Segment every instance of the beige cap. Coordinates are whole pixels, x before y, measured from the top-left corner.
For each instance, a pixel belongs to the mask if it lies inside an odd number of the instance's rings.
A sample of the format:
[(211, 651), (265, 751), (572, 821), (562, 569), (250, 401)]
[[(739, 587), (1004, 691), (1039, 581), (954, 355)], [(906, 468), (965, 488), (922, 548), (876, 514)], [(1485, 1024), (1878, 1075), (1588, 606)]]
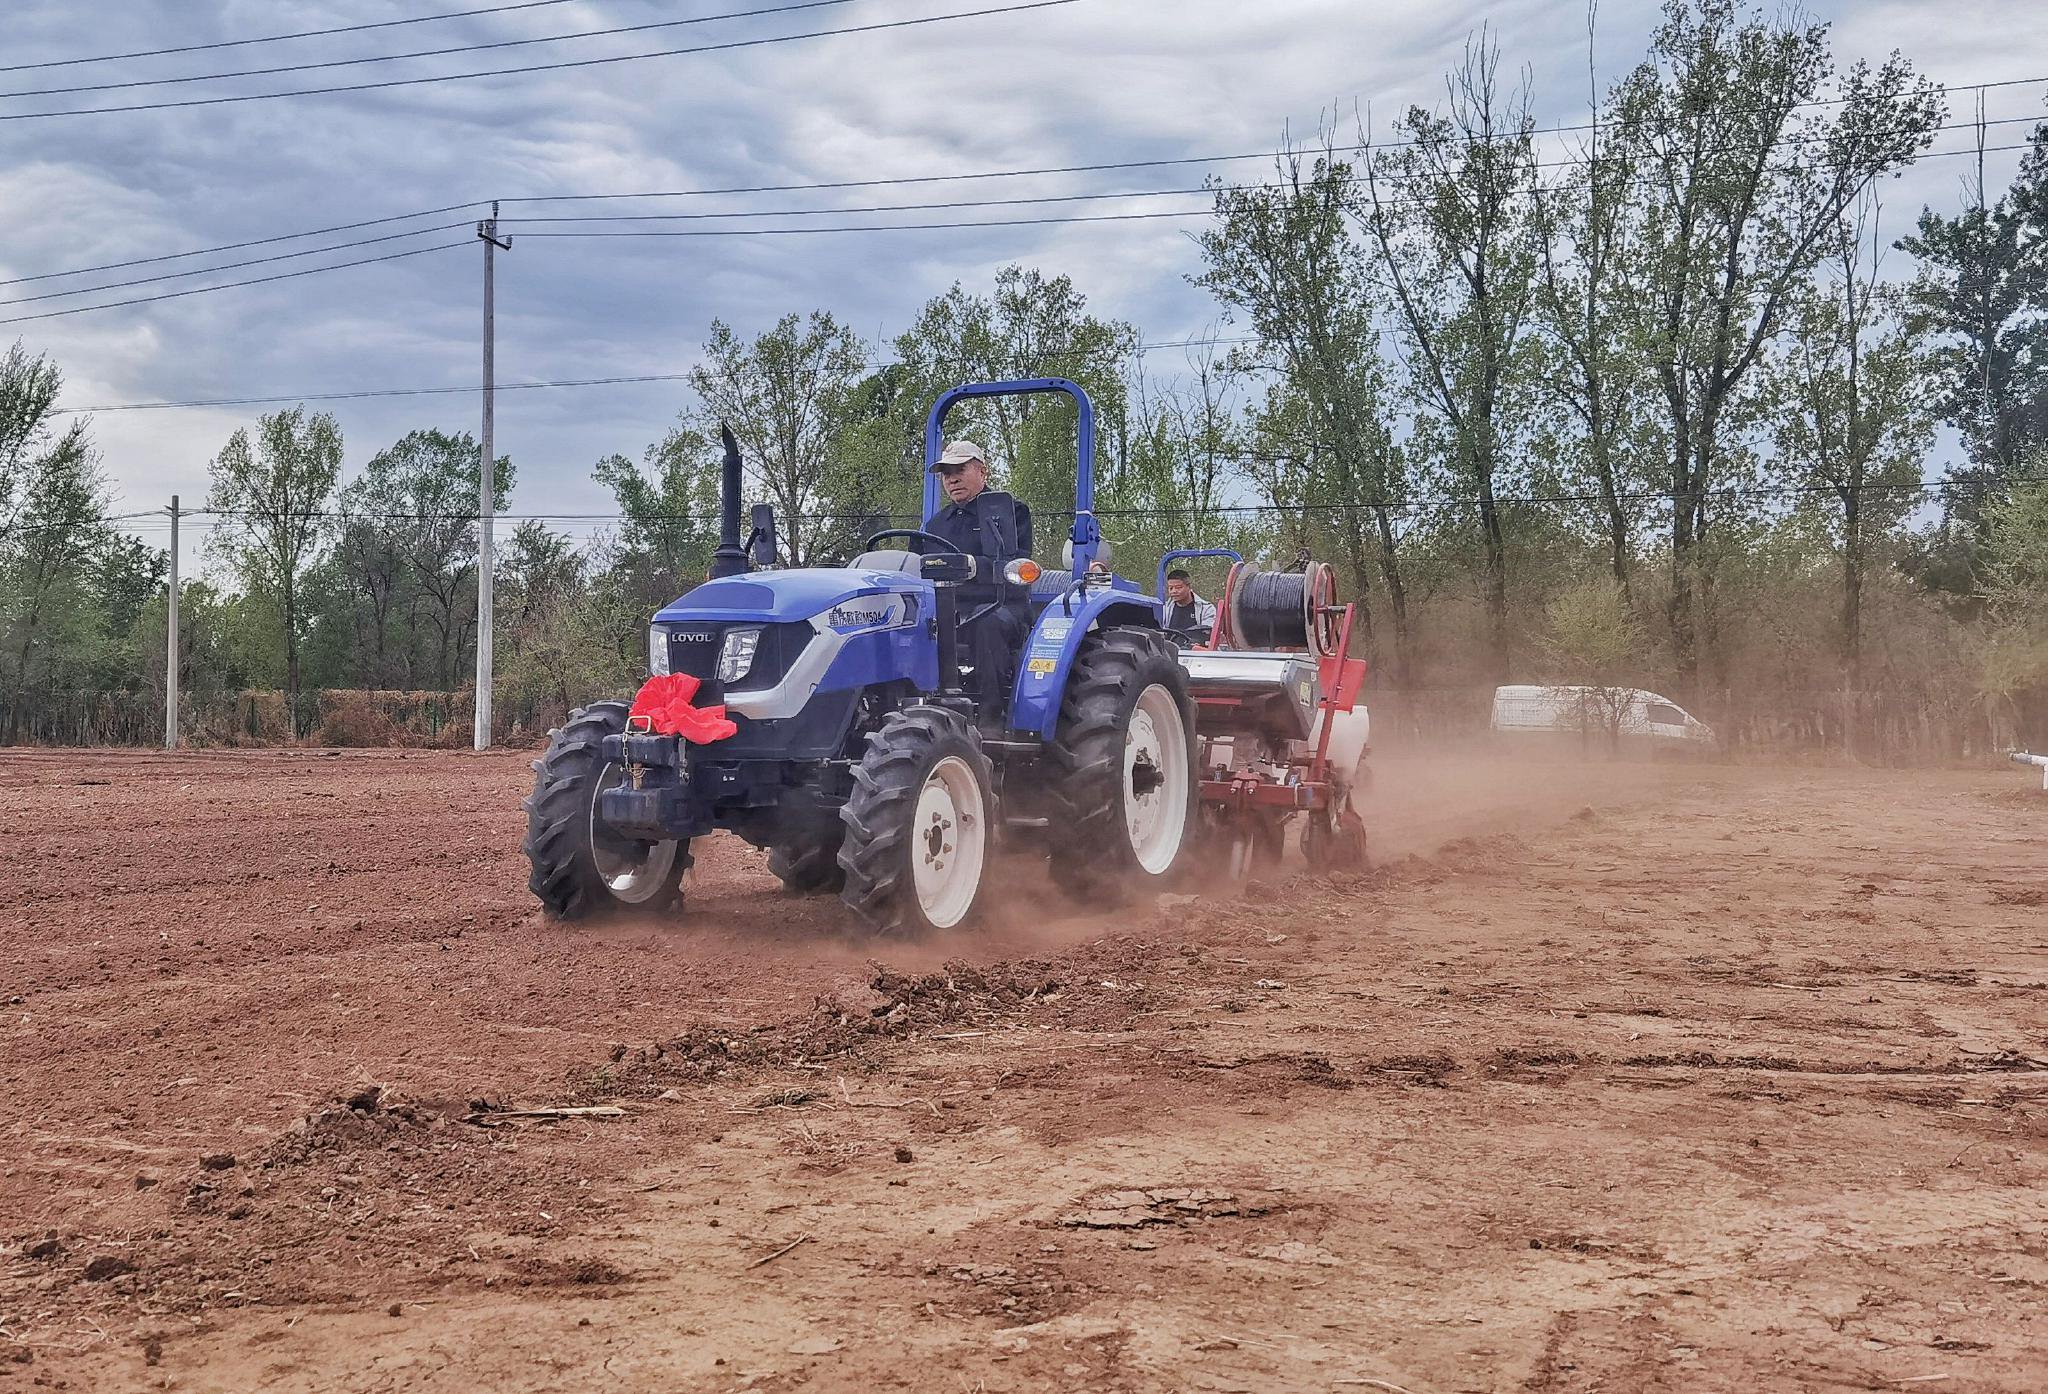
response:
[(931, 468), (931, 472), (936, 472), (948, 466), (961, 465), (971, 461), (980, 462), (986, 467), (988, 463), (986, 455), (978, 444), (964, 439), (949, 443)]

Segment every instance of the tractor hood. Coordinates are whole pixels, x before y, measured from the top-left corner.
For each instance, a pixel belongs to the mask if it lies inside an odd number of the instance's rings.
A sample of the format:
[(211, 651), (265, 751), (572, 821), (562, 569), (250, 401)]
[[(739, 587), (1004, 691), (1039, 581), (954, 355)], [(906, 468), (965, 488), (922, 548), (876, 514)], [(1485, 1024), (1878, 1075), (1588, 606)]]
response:
[(661, 610), (653, 619), (662, 623), (702, 619), (784, 622), (808, 619), (863, 597), (908, 593), (929, 594), (932, 583), (907, 573), (836, 568), (800, 568), (752, 573), (704, 582)]

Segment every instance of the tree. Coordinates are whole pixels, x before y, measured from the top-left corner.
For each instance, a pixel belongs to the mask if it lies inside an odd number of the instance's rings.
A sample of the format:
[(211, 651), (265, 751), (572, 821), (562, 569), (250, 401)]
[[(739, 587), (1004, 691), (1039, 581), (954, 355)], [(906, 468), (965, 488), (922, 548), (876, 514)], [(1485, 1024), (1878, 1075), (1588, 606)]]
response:
[(19, 343), (0, 359), (0, 660), (10, 694), (0, 743), (11, 743), (18, 734), (30, 683), (79, 667), (82, 655), (104, 632), (107, 618), (96, 591), (97, 559), (109, 543), (104, 480), (82, 420), (58, 430), (54, 405), (62, 388), (62, 374), (49, 358), (31, 357)]
[(719, 535), (719, 450), (692, 426), (680, 425), (644, 452), (644, 469), (621, 455), (610, 456), (595, 465), (594, 478), (610, 490), (624, 518), (613, 569), (629, 579), (629, 599), (658, 607), (704, 580)]
[(328, 531), (327, 507), (339, 476), (343, 439), (333, 416), (323, 413), (308, 416), (303, 406), (261, 417), (253, 445), (248, 431), (238, 429), (211, 465), (212, 483), (206, 508), (225, 519), (209, 544), (235, 571), (246, 588), (275, 606), (282, 640), (290, 731), (297, 735), (303, 614), (298, 600), (307, 568)]
[(805, 319), (791, 313), (748, 345), (722, 322), (714, 321), (703, 364), (689, 375), (701, 405), (692, 423), (709, 439), (721, 423), (732, 430), (757, 488), (775, 505), (789, 563), (804, 566), (820, 554), (832, 520), (817, 516), (830, 511), (840, 476), (836, 470), (838, 439), (852, 416), (856, 390), (867, 371), (867, 353), (857, 336), (826, 311), (814, 311)]
[[(644, 671), (644, 653), (621, 654), (608, 631), (600, 598), (590, 585), (589, 559), (576, 551), (570, 539), (533, 520), (518, 525), (501, 555), (496, 584), (502, 639), (500, 665), (505, 693), (514, 710), (539, 714), (552, 721), (563, 721), (571, 709), (602, 695), (627, 692), (634, 677)], [(645, 636), (645, 613), (641, 613), (634, 627), (637, 635)]]
[[(421, 666), (433, 685), (444, 690), (459, 686), (472, 666), (478, 548), (477, 509), (481, 448), (474, 436), (431, 429), (413, 431), (369, 461), (364, 477), (389, 483), (372, 490), (392, 495), (400, 505), (394, 523), (405, 548), (418, 608), (435, 641)], [(504, 510), (514, 483), (514, 468), (506, 456), (493, 461), (493, 512)]]
[(1640, 665), (1645, 638), (1624, 587), (1612, 577), (1591, 577), (1563, 588), (1545, 605), (1544, 658), (1563, 684), (1577, 688), (1574, 716), (1583, 734), (1597, 729), (1606, 733), (1611, 745), (1618, 745), (1633, 693), (1629, 682)]
[[(1233, 358), (1236, 369), (1263, 377), (1268, 385), (1264, 402), (1253, 409), (1252, 472), (1272, 505), (1304, 511), (1294, 542), (1307, 544), (1311, 530), (1335, 544), (1345, 558), (1370, 647), (1378, 637), (1371, 582), (1380, 582), (1392, 631), (1390, 671), (1396, 686), (1405, 687), (1415, 678), (1414, 645), (1396, 518), (1406, 492), (1406, 472), (1386, 403), (1386, 369), (1372, 312), (1378, 300), (1347, 222), (1356, 175), (1328, 146), (1311, 163), (1292, 151), (1278, 162), (1273, 185), (1215, 188), (1216, 222), (1198, 238), (1205, 269), (1193, 280), (1247, 320), (1257, 342)], [(1335, 501), (1337, 508), (1317, 514), (1313, 530), (1306, 510), (1312, 501)]]
[[(1994, 702), (2015, 707), (2020, 693), (2048, 690), (2048, 608), (2042, 601), (2048, 594), (2048, 483), (2021, 482), (1986, 508), (1986, 633), (1980, 665), (1979, 689)], [(2048, 476), (2048, 450), (2039, 448), (2020, 462), (2030, 477)], [(2037, 751), (2048, 741), (2048, 729), (2029, 731), (2015, 722), (2015, 735)]]
[(1832, 256), (1829, 282), (1809, 287), (1790, 308), (1789, 344), (1778, 373), (1784, 410), (1774, 413), (1780, 465), (1795, 487), (1821, 487), (1841, 511), (1834, 525), (1841, 556), (1840, 652), (1844, 681), (1855, 690), (1863, 686), (1863, 596), (1872, 543), (1910, 513), (1921, 464), (1934, 436), (1923, 388), (1923, 359), (1912, 333), (1884, 311), (1874, 247), (1868, 267), (1861, 262), (1870, 205), (1862, 201), (1854, 218), (1843, 218)]
[(1631, 594), (1633, 545), (1641, 507), (1630, 497), (1643, 474), (1634, 462), (1644, 417), (1644, 377), (1613, 287), (1624, 249), (1638, 173), (1630, 160), (1630, 144), (1600, 138), (1613, 113), (1603, 111), (1592, 64), (1595, 4), (1588, 0), (1588, 77), (1593, 117), (1581, 149), (1553, 187), (1536, 186), (1534, 198), (1541, 266), (1536, 303), (1540, 329), (1549, 343), (1540, 374), (1550, 395), (1567, 407), (1578, 430), (1536, 428), (1563, 486), (1591, 483), (1610, 571), (1626, 597)]
[(1397, 327), (1409, 349), (1410, 392), (1425, 414), (1416, 435), (1455, 493), (1475, 495), (1483, 550), (1491, 678), (1506, 683), (1511, 664), (1506, 547), (1496, 488), (1505, 469), (1515, 421), (1525, 419), (1531, 360), (1524, 338), (1535, 296), (1537, 249), (1534, 191), (1534, 122), (1524, 93), (1501, 94), (1498, 48), (1483, 38), (1467, 44), (1463, 65), (1450, 76), (1448, 109), (1442, 115), (1414, 106), (1393, 128), (1400, 143), (1369, 158), (1360, 210)]
[[(998, 271), (991, 296), (969, 295), (958, 283), (925, 305), (912, 328), (894, 342), (904, 379), (897, 399), (902, 432), (921, 452), (925, 414), (940, 393), (961, 383), (1055, 376), (1078, 382), (1095, 404), (1099, 435), (1097, 468), (1113, 469), (1121, 459), (1128, 435), (1127, 380), (1140, 338), (1134, 326), (1088, 314), (1086, 298), (1069, 278), (1011, 264)], [(1005, 487), (1045, 515), (1067, 509), (1074, 496), (1076, 426), (1073, 410), (1064, 397), (1035, 395), (964, 402), (948, 417), (948, 436), (972, 436), (984, 446)], [(1047, 540), (1066, 529), (1039, 526), (1038, 537)]]
[(1921, 260), (1920, 271), (1910, 286), (1908, 324), (1912, 332), (1933, 337), (1938, 346), (1938, 378), (1943, 419), (1961, 434), (1966, 452), (1979, 475), (1994, 479), (2012, 475), (2032, 448), (2048, 438), (2048, 413), (2041, 398), (2048, 389), (2048, 123), (2036, 127), (2012, 187), (1994, 203), (1987, 203), (1980, 157), (1975, 177), (1965, 188), (1967, 207), (1952, 218), (1923, 207), (1916, 232), (1896, 244)]
[(1755, 372), (1769, 346), (1785, 329), (1793, 301), (1831, 246), (1843, 215), (1875, 179), (1902, 168), (1925, 146), (1943, 111), (1935, 89), (1895, 55), (1875, 71), (1858, 63), (1823, 101), (1832, 71), (1825, 25), (1738, 20), (1734, 0), (1667, 0), (1650, 56), (1618, 87), (1615, 122), (1638, 180), (1623, 273), (1616, 282), (1632, 331), (1663, 396), (1670, 500), (1668, 625), (1681, 686), (1698, 695), (1702, 624), (1710, 646), (1714, 627), (1712, 552), (1705, 545), (1715, 521), (1715, 497), (1738, 461), (1733, 439), (1754, 403)]

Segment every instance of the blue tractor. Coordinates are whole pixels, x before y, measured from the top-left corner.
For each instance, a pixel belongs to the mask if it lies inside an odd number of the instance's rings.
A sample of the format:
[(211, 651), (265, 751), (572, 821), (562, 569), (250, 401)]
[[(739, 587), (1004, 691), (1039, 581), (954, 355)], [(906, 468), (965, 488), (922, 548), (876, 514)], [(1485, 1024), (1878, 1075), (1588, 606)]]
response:
[(650, 630), (650, 671), (698, 678), (702, 702), (722, 703), (736, 730), (707, 744), (629, 727), (627, 703), (599, 702), (578, 710), (552, 737), (527, 801), (530, 886), (552, 915), (574, 919), (622, 906), (659, 907), (677, 903), (693, 839), (724, 828), (770, 853), (770, 866), (793, 892), (839, 895), (858, 920), (876, 931), (948, 931), (974, 921), (997, 853), (1019, 846), (1049, 857), (1055, 882), (1096, 902), (1163, 884), (1181, 862), (1197, 807), (1195, 708), (1157, 597), (1091, 563), (1106, 555), (1093, 511), (1094, 407), (1075, 382), (1045, 378), (958, 386), (938, 399), (926, 419), (924, 519), (928, 527), (943, 505), (934, 465), (948, 412), (963, 400), (1015, 394), (1064, 393), (1077, 404), (1079, 441), (1074, 515), (1062, 570), (1012, 561), (998, 590), (1031, 616), (1011, 682), (991, 702), (962, 661), (964, 634), (1006, 601), (968, 606), (961, 595), (989, 592), (988, 563), (919, 528), (878, 531), (848, 566), (755, 570), (738, 538), (739, 459), (728, 438), (720, 546), (708, 580), (656, 614)]

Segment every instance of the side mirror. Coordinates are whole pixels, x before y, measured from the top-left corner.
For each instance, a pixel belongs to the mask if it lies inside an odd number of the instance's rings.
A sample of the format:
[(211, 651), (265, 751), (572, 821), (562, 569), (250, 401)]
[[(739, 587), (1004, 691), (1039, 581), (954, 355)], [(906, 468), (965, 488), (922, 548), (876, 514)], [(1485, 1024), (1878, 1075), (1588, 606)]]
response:
[(755, 504), (752, 509), (752, 527), (747, 546), (753, 566), (758, 569), (773, 569), (779, 564), (775, 513), (771, 504)]

